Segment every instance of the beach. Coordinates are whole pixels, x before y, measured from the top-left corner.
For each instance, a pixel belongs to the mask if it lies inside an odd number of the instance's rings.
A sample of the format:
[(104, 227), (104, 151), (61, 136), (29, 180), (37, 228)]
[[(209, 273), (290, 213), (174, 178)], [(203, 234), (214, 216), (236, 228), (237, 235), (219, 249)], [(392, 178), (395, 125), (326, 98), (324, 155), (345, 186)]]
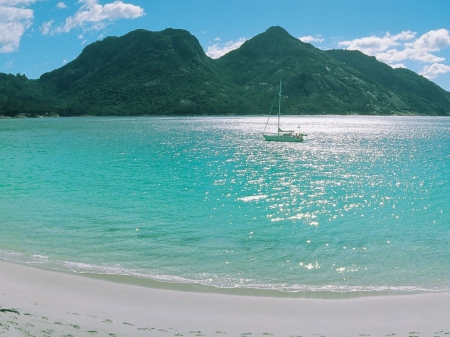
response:
[(149, 288), (94, 279), (74, 274), (51, 271), (29, 266), (0, 261), (0, 322), (0, 335), (9, 336), (370, 336), (445, 336), (450, 334), (450, 292), (387, 296), (376, 296), (342, 299), (284, 298), (253, 296), (242, 296)]

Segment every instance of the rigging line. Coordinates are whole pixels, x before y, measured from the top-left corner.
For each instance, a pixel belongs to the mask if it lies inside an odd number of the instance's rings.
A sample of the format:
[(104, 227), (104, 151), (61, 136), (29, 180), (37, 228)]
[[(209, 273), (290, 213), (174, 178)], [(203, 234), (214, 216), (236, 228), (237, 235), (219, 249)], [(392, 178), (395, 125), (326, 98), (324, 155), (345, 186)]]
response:
[(270, 110), (269, 116), (266, 123), (264, 130), (264, 132), (263, 132), (264, 134), (267, 128), (270, 117), (272, 113), (273, 109), (277, 96), (277, 94), (276, 94), (273, 101), (272, 106)]

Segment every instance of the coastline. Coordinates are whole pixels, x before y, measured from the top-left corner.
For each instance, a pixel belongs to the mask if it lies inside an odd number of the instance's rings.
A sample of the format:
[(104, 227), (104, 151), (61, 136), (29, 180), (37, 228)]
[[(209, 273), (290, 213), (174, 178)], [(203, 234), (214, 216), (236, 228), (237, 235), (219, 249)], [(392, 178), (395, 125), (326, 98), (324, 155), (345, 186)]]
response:
[(4, 333), (8, 336), (205, 336), (304, 336), (316, 334), (323, 336), (413, 336), (444, 336), (450, 334), (450, 292), (364, 297), (344, 299), (284, 298), (229, 295), (150, 288), (128, 284), (111, 282), (79, 275), (46, 270), (0, 260), (0, 309), (8, 309), (0, 313), (0, 334)]

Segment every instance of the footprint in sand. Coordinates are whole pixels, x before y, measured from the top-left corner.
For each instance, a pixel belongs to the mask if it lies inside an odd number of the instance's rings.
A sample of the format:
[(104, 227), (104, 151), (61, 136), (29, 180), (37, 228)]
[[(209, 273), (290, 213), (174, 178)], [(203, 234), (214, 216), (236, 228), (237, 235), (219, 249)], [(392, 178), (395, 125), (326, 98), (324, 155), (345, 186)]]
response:
[(20, 315), (19, 311), (14, 309), (10, 309), (2, 308), (1, 310), (0, 308), (0, 312), (5, 313), (13, 313), (19, 315)]
[(48, 329), (46, 330), (45, 330), (40, 331), (46, 335), (50, 335), (54, 333), (55, 331), (56, 330)]

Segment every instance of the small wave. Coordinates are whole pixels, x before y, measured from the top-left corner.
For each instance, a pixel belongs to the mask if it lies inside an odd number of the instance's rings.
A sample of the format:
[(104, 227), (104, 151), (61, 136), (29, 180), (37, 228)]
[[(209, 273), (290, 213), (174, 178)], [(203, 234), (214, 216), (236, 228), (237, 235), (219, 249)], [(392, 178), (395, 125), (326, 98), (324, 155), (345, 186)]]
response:
[(35, 254), (34, 253), (33, 258), (47, 260), (50, 258), (48, 256), (37, 254)]
[(315, 285), (276, 283), (261, 282), (253, 279), (239, 279), (231, 277), (220, 277), (216, 275), (205, 274), (189, 277), (162, 274), (157, 271), (124, 268), (120, 265), (98, 265), (79, 262), (61, 261), (42, 255), (28, 255), (15, 252), (8, 252), (0, 251), (0, 259), (12, 262), (37, 266), (48, 269), (79, 274), (88, 274), (114, 281), (116, 277), (125, 277), (131, 283), (151, 287), (154, 282), (166, 284), (165, 288), (177, 288), (177, 285), (192, 286), (202, 286), (205, 292), (212, 292), (221, 291), (226, 293), (238, 290), (246, 294), (254, 294), (255, 292), (259, 295), (309, 297), (317, 297), (332, 298), (337, 296), (346, 297), (374, 296), (384, 294), (403, 294), (425, 292), (450, 291), (450, 285), (442, 287), (427, 287), (408, 285), (401, 286), (379, 285), (363, 285), (359, 286), (337, 285)]
[(252, 195), (254, 196), (250, 196), (238, 198), (235, 200), (246, 202), (256, 201), (258, 200), (265, 199), (269, 196), (267, 195)]

